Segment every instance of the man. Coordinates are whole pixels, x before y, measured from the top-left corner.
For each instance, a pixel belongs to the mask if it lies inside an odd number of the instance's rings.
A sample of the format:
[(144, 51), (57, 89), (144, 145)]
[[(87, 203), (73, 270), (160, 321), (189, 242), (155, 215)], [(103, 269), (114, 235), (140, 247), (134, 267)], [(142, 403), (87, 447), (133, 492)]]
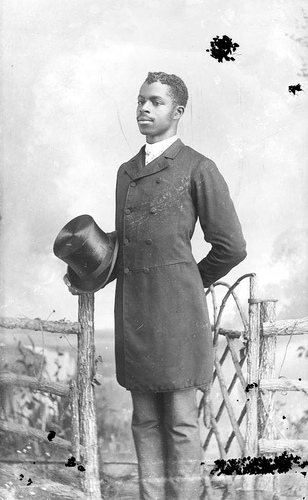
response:
[[(133, 404), (132, 428), (139, 468), (140, 496), (142, 500), (195, 500), (199, 499), (201, 448), (198, 425), (196, 394), (197, 388), (204, 388), (211, 383), (213, 366), (211, 329), (207, 308), (204, 289), (226, 274), (246, 257), (245, 243), (240, 226), (226, 183), (212, 161), (182, 143), (176, 134), (179, 121), (183, 115), (188, 97), (187, 87), (178, 76), (160, 73), (149, 73), (139, 92), (137, 108), (137, 122), (141, 134), (146, 136), (146, 144), (136, 156), (120, 167), (117, 178), (116, 199), (116, 228), (119, 244), (119, 251), (115, 275), (117, 279), (115, 306), (115, 346), (117, 381), (131, 392)], [(206, 240), (212, 246), (207, 256), (197, 265), (192, 254), (190, 242), (198, 217)]]

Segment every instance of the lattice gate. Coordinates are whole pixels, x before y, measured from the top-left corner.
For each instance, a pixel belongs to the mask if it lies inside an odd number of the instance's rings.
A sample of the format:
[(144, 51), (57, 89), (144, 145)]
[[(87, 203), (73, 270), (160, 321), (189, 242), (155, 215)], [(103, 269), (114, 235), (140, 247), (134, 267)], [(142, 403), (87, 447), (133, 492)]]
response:
[[(212, 303), (213, 326), (214, 365), (213, 384), (211, 391), (203, 393), (199, 405), (199, 417), (204, 421), (201, 430), (205, 458), (204, 462), (207, 481), (207, 489), (204, 499), (211, 500), (218, 497), (213, 494), (212, 485), (216, 477), (208, 474), (213, 468), (213, 455), (216, 463), (218, 455), (220, 461), (227, 461), (228, 475), (222, 475), (225, 488), (223, 498), (234, 498), (241, 492), (243, 498), (256, 499), (263, 498), (279, 498), (279, 467), (273, 467), (274, 472), (268, 473), (275, 460), (277, 464), (283, 462), (285, 453), (290, 454), (291, 461), (287, 458), (282, 466), (297, 468), (303, 475), (307, 474), (308, 456), (308, 440), (281, 439), (275, 422), (274, 409), (274, 391), (300, 391), (304, 394), (308, 394), (308, 380), (275, 379), (275, 357), (277, 346), (277, 335), (300, 335), (308, 333), (308, 318), (293, 320), (276, 321), (275, 308), (277, 299), (259, 299), (257, 292), (257, 280), (255, 274), (246, 274), (240, 278), (231, 286), (224, 282), (216, 282), (207, 292), (209, 307)], [(233, 299), (241, 325), (240, 330), (230, 330), (221, 328), (223, 314), (229, 299)], [(236, 292), (237, 287), (245, 280), (249, 280), (248, 308), (242, 306)], [(226, 292), (219, 303), (217, 297), (218, 288), (227, 288)], [(233, 459), (240, 464), (239, 468), (234, 467), (232, 476)], [(300, 457), (293, 457), (292, 453), (300, 453)], [(213, 454), (213, 440), (217, 446)], [(306, 481), (307, 495), (308, 499), (308, 482)]]
[[(214, 466), (214, 462), (218, 457), (223, 460), (229, 458), (231, 450), (234, 457), (245, 456), (245, 418), (247, 406), (246, 396), (247, 386), (247, 376), (244, 371), (247, 367), (247, 343), (250, 327), (247, 313), (242, 306), (237, 294), (237, 287), (243, 282), (249, 280), (249, 298), (251, 298), (255, 274), (247, 274), (238, 279), (232, 286), (222, 281), (217, 282), (206, 291), (209, 309), (212, 310), (213, 324), (214, 370), (211, 392), (204, 392), (199, 404), (199, 416), (203, 418), (204, 427), (201, 424), (201, 433), (207, 474)], [(229, 299), (233, 300), (241, 326), (239, 330), (228, 330), (221, 327), (224, 312), (226, 312), (226, 306)], [(211, 483), (207, 475), (207, 498), (211, 498)], [(225, 293), (219, 303), (217, 290), (222, 292), (225, 288)], [(226, 480), (228, 494), (232, 488), (232, 481)]]
[[(231, 401), (230, 396), (235, 387), (239, 381), (244, 395), (246, 390), (247, 384), (243, 372), (243, 366), (246, 360), (246, 352), (244, 346), (240, 349), (236, 345), (236, 340), (241, 338), (246, 343), (249, 331), (249, 324), (235, 291), (236, 287), (246, 278), (253, 275), (245, 275), (237, 281), (231, 286), (223, 282), (218, 282), (213, 285), (207, 293), (212, 298), (214, 318), (213, 333), (214, 361), (213, 388), (217, 379), (222, 396), (222, 400), (216, 412), (215, 411), (209, 394), (204, 394), (199, 407), (199, 413), (203, 410), (205, 427), (210, 427), (203, 445), (204, 451), (208, 450), (212, 438), (215, 436), (217, 443), (221, 459), (226, 459), (232, 443), (236, 438), (241, 453), (245, 453), (245, 439), (240, 428), (246, 413), (246, 401), (242, 402), (238, 399), (239, 404), (236, 406), (241, 406), (238, 417)], [(225, 330), (220, 327), (224, 310), (229, 297), (233, 297), (243, 324), (243, 332), (231, 330)], [(227, 411), (232, 430), (224, 443), (218, 425), (225, 410)], [(235, 370), (228, 384), (227, 380), (222, 368), (228, 357), (230, 355)], [(215, 287), (223, 286), (228, 289), (219, 307), (218, 308)], [(221, 335), (224, 339), (225, 346), (221, 352), (219, 339)]]

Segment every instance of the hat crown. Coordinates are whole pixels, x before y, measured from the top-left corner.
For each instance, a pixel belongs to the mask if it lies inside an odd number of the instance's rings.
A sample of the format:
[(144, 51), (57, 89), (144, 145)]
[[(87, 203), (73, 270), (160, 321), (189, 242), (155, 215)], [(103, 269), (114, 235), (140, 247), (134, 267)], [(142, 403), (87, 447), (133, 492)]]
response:
[(96, 230), (96, 224), (94, 220), (91, 216), (87, 215), (82, 215), (75, 218), (65, 225), (58, 235), (54, 243), (54, 252), (57, 257), (63, 260), (67, 257), (79, 250), (85, 243), (86, 239), (87, 240), (92, 232), (94, 234), (97, 229), (103, 233), (98, 226)]
[(94, 220), (90, 215), (80, 215), (65, 225), (56, 238), (53, 249), (56, 256), (68, 264), (69, 267), (82, 279), (95, 279), (108, 269), (112, 259), (114, 250), (114, 243), (105, 232), (101, 230)]

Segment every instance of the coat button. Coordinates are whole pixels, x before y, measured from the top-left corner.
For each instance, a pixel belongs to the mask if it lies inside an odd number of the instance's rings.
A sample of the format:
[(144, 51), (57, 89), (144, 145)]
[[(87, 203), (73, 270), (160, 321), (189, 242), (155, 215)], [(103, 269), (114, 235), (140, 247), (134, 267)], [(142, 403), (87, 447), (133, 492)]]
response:
[(125, 238), (123, 241), (123, 244), (126, 245), (129, 243), (129, 239)]
[(138, 184), (134, 181), (132, 181), (130, 184), (131, 187), (134, 187)]
[(161, 181), (161, 179), (159, 176), (156, 180), (156, 182), (158, 185)]
[(127, 208), (125, 210), (125, 214), (127, 214), (127, 215), (131, 213), (131, 209)]
[(147, 274), (150, 272), (149, 268), (144, 268), (143, 271), (146, 275)]
[(150, 213), (155, 214), (157, 211), (158, 210), (154, 207), (153, 206), (150, 210)]
[(127, 274), (131, 271), (130, 270), (129, 268), (125, 268), (124, 271), (125, 274)]
[(152, 243), (152, 239), (147, 239), (146, 242), (147, 245), (151, 245)]

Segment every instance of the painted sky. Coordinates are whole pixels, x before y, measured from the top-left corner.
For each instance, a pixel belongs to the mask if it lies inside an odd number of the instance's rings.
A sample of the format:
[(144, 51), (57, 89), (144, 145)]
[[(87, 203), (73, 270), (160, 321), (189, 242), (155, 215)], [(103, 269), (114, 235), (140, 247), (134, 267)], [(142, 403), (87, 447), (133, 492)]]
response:
[[(1, 315), (48, 318), (53, 311), (52, 319), (77, 319), (77, 299), (67, 292), (61, 280), (66, 266), (52, 254), (53, 242), (60, 229), (72, 218), (83, 213), (91, 214), (104, 231), (114, 230), (114, 196), (116, 173), (120, 164), (134, 155), (144, 143), (135, 122), (136, 97), (148, 71), (164, 71), (180, 75), (188, 86), (190, 99), (178, 133), (184, 142), (214, 160), (227, 181), (242, 224), (248, 247), (248, 258), (225, 279), (230, 283), (246, 272), (256, 272), (259, 277), (260, 295), (279, 298), (281, 318), (308, 315), (307, 286), (308, 187), (307, 170), (307, 110), (308, 82), (300, 73), (308, 48), (293, 39), (307, 35), (303, 19), (304, 0), (229, 0), (125, 0), (3, 0), (2, 116), (3, 129), (2, 172), (1, 273), (2, 295)], [(113, 327), (114, 283), (96, 294), (96, 326)], [(234, 61), (219, 63), (206, 52), (213, 37), (225, 34), (239, 44)], [(193, 240), (195, 258), (200, 259), (209, 251), (198, 228)], [(288, 92), (288, 86), (300, 83), (304, 91), (294, 95)]]

